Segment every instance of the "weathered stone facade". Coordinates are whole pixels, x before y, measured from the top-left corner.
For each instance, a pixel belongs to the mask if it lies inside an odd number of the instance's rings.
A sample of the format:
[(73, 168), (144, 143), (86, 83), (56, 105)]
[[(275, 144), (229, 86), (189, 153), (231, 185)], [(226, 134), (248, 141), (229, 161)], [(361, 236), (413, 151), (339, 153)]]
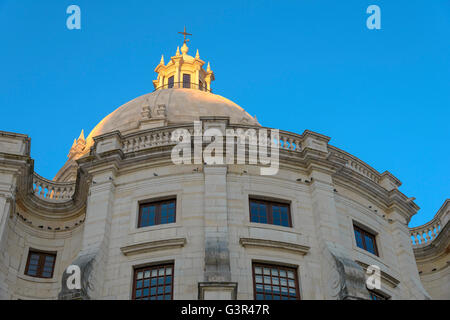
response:
[(433, 299), (441, 299), (450, 300), (450, 226), (449, 222), (450, 218), (450, 199), (447, 199), (432, 220), (426, 224), (409, 230), (414, 240), (413, 247), (418, 267), (421, 280), (425, 288)]
[[(204, 126), (220, 130), (241, 128), (245, 130), (262, 128), (254, 118), (228, 100), (197, 88), (166, 88), (166, 79), (171, 74), (160, 75), (154, 87), (163, 86), (153, 93), (132, 101), (102, 121), (85, 141), (83, 134), (73, 145), (67, 163), (52, 182), (35, 174), (30, 156), (30, 138), (20, 134), (0, 132), (0, 299), (132, 299), (134, 267), (170, 262), (174, 264), (174, 299), (254, 299), (252, 263), (259, 262), (296, 267), (301, 299), (369, 299), (365, 282), (367, 266), (376, 265), (381, 269), (381, 294), (392, 299), (428, 299), (429, 295), (423, 287), (419, 276), (407, 223), (420, 208), (398, 190), (400, 182), (388, 172), (381, 174), (357, 158), (329, 144), (330, 138), (310, 131), (299, 134), (279, 131), (279, 172), (272, 176), (261, 176), (258, 164), (174, 164), (170, 158), (174, 143), (171, 138), (174, 129), (183, 128), (194, 134), (193, 120), (201, 120)], [(249, 201), (252, 197), (280, 200), (290, 205), (292, 227), (250, 222)], [(139, 204), (143, 201), (176, 197), (176, 223), (138, 228)], [(53, 278), (44, 279), (25, 276), (29, 248), (57, 253)], [(213, 77), (211, 70), (199, 72), (203, 64), (198, 56), (191, 58), (185, 48), (172, 59), (179, 69), (158, 67), (157, 72), (182, 72), (188, 70), (208, 80), (208, 91)], [(356, 246), (353, 225), (362, 226), (376, 235), (378, 256)], [(80, 266), (82, 273), (82, 289), (67, 290), (65, 269), (72, 264)], [(448, 234), (441, 233), (448, 245)], [(190, 66), (183, 70), (183, 60)]]

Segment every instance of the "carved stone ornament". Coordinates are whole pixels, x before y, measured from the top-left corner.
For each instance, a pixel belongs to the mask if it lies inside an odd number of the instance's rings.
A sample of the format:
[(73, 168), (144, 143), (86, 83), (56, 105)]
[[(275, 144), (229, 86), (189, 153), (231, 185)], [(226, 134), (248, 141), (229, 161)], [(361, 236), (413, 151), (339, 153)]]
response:
[(152, 108), (152, 118), (157, 119), (165, 119), (166, 117), (166, 105), (162, 104), (158, 105), (157, 105)]
[(341, 251), (335, 247), (330, 245), (327, 245), (329, 252), (334, 263), (331, 263), (327, 278), (328, 284), (328, 294), (330, 299), (346, 300), (369, 299), (369, 293), (366, 287), (366, 282), (364, 270), (361, 266), (347, 256)]
[(93, 276), (92, 272), (94, 268), (95, 256), (96, 256), (95, 252), (90, 254), (82, 255), (77, 258), (71, 265), (76, 265), (80, 268), (81, 274), (81, 289), (68, 289), (67, 284), (67, 280), (71, 275), (64, 271), (62, 278), (62, 284), (60, 293), (58, 295), (58, 300), (90, 300), (90, 292), (94, 290)]
[(145, 100), (144, 104), (143, 102), (142, 110), (141, 114), (143, 119), (146, 120), (150, 119), (152, 116), (149, 102), (147, 101), (149, 100)]

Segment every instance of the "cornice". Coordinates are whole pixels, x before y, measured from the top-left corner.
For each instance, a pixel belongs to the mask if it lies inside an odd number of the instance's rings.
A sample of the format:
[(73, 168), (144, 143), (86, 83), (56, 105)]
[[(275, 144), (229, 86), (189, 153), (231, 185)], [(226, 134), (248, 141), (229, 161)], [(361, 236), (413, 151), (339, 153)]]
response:
[(165, 250), (184, 247), (186, 243), (186, 238), (175, 238), (173, 239), (161, 240), (127, 245), (120, 248), (121, 252), (126, 256), (128, 256), (160, 250)]
[(82, 170), (78, 170), (77, 179), (75, 183), (75, 191), (70, 200), (64, 201), (54, 201), (42, 199), (35, 195), (33, 191), (33, 168), (31, 165), (26, 172), (18, 177), (17, 192), (16, 198), (18, 203), (29, 213), (45, 220), (66, 219), (72, 219), (85, 213), (87, 195), (88, 191), (88, 177), (84, 174)]
[(255, 247), (266, 248), (277, 250), (284, 250), (293, 252), (301, 255), (305, 255), (309, 252), (310, 248), (309, 246), (291, 243), (264, 239), (246, 238), (240, 238), (240, 244), (244, 247)]
[(431, 241), (428, 245), (421, 247), (413, 247), (413, 251), (417, 261), (424, 261), (431, 260), (448, 252), (450, 252), (450, 223), (447, 222), (436, 238)]

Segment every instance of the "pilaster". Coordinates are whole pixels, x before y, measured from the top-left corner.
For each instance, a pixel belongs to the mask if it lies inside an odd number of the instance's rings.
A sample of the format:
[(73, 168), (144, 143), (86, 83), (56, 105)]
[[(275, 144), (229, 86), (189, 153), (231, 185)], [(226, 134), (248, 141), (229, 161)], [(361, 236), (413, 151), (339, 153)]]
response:
[(397, 257), (398, 265), (398, 269), (402, 271), (400, 274), (401, 281), (400, 288), (405, 292), (401, 295), (405, 298), (409, 296), (409, 299), (431, 299), (431, 298), (424, 288), (421, 282), (411, 242), (410, 233), (404, 218), (400, 213), (394, 211), (390, 213), (390, 228), (393, 240), (395, 256)]
[(90, 194), (87, 201), (87, 209), (81, 249), (76, 259), (72, 264), (80, 267), (82, 288), (79, 290), (69, 290), (66, 285), (68, 275), (64, 272), (62, 280), (62, 290), (59, 295), (59, 299), (69, 300), (76, 299), (100, 299), (103, 295), (104, 276), (106, 270), (111, 232), (111, 226), (115, 186), (114, 180), (116, 173), (116, 168), (112, 165), (92, 173), (92, 183), (90, 189)]
[(208, 299), (231, 299), (235, 298), (236, 284), (231, 283), (230, 257), (228, 241), (228, 219), (227, 196), (227, 166), (204, 166), (204, 177), (205, 181), (204, 190), (204, 216), (205, 250), (205, 281), (199, 284), (199, 298)]
[(339, 222), (334, 193), (334, 188), (331, 175), (324, 170), (318, 170), (313, 168), (310, 174), (310, 186), (313, 214), (321, 262), (322, 267), (321, 274), (323, 293), (324, 299), (352, 300), (353, 299), (369, 299), (368, 292), (365, 286), (365, 274), (363, 268), (354, 262), (341, 244), (342, 242), (339, 227)]

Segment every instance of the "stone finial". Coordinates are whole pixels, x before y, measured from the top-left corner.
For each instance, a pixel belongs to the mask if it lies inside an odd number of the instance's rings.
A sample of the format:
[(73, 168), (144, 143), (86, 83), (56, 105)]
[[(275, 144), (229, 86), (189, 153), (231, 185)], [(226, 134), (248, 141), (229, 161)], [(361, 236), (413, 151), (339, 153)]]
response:
[(181, 49), (182, 54), (185, 55), (187, 54), (189, 49), (187, 45), (185, 44), (187, 43), (183, 43), (183, 45)]
[(196, 56), (195, 57), (196, 59), (200, 59), (199, 51), (197, 48)]
[(180, 51), (179, 46), (177, 47), (176, 56), (179, 56), (180, 55)]
[(82, 130), (78, 139), (77, 138), (77, 143), (84, 141), (85, 142), (84, 132), (83, 128)]
[(211, 72), (210, 62), (208, 62), (207, 68), (207, 72)]
[(68, 158), (70, 159), (79, 154), (83, 151), (86, 145), (86, 142), (84, 134), (84, 130), (82, 130), (78, 139), (75, 139), (73, 144), (69, 152)]
[(162, 55), (160, 63), (160, 65), (164, 65), (165, 64), (164, 59), (164, 55)]

